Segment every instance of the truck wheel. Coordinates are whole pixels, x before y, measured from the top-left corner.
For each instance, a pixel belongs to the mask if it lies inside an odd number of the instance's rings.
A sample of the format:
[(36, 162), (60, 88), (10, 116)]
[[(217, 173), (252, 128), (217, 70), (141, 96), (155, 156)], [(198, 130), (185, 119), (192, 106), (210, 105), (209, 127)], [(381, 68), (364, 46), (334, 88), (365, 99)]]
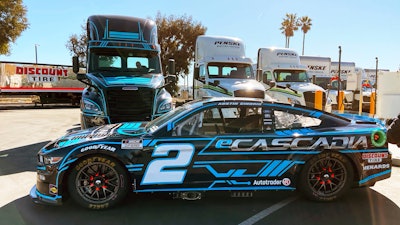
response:
[(354, 174), (350, 163), (348, 159), (342, 155), (337, 153), (321, 153), (308, 161), (302, 169), (300, 176), (299, 187), (300, 191), (309, 199), (317, 201), (331, 201), (336, 199), (343, 195), (350, 187), (352, 183)]
[(123, 200), (127, 193), (128, 189), (128, 177), (127, 173), (121, 165), (115, 160), (109, 157), (97, 155), (86, 158), (79, 161), (72, 170), (68, 178), (68, 189), (71, 196), (76, 202), (84, 207), (92, 209), (105, 209), (114, 206)]

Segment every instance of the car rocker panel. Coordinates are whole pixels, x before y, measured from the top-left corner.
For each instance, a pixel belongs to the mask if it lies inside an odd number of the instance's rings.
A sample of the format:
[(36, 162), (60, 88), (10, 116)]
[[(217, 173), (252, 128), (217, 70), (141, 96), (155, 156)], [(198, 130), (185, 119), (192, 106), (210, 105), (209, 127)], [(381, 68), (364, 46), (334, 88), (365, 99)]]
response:
[[(118, 202), (130, 188), (135, 192), (170, 192), (175, 193), (213, 191), (300, 190), (313, 200), (326, 201), (333, 200), (340, 196), (350, 187), (372, 185), (377, 181), (390, 177), (391, 169), (391, 156), (388, 150), (384, 125), (369, 120), (360, 121), (362, 117), (353, 120), (310, 108), (245, 98), (215, 98), (186, 104), (150, 122), (135, 122), (112, 124), (70, 133), (46, 145), (38, 154), (37, 183), (32, 189), (31, 196), (36, 202), (61, 204), (63, 195), (68, 191), (74, 194), (73, 198), (85, 207), (97, 209), (110, 207)], [(315, 185), (320, 189), (313, 189)]]

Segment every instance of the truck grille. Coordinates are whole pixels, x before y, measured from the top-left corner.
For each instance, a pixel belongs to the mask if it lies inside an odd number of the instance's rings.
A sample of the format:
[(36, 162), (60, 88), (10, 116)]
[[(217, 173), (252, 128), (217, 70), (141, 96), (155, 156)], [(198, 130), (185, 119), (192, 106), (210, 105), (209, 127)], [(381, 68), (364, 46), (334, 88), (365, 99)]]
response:
[[(306, 106), (310, 107), (315, 108), (315, 91), (308, 91), (310, 92), (305, 92), (303, 93), (304, 95), (305, 100), (306, 104)], [(326, 93), (323, 93), (322, 100), (322, 105), (324, 109), (325, 106), (327, 97), (326, 99)]]
[(154, 99), (154, 89), (146, 88), (138, 88), (138, 90), (123, 90), (120, 88), (111, 88), (106, 91), (107, 106), (110, 118), (110, 122), (113, 123), (132, 121), (146, 121), (151, 120), (152, 111)]
[(259, 98), (264, 99), (265, 97), (265, 92), (261, 90), (237, 90), (235, 91), (234, 92), (234, 97), (244, 97)]

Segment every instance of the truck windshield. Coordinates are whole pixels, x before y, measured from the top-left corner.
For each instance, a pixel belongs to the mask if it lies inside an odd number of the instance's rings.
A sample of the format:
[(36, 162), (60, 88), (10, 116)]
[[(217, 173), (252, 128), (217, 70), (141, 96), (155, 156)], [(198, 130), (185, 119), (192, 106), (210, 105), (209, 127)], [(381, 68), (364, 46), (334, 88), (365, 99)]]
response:
[[(89, 67), (89, 72), (127, 72), (139, 75), (143, 74), (152, 73), (161, 73), (160, 59), (158, 54), (155, 52), (135, 51), (135, 52), (111, 50), (105, 51), (104, 52), (104, 48), (101, 52), (91, 51), (89, 59), (90, 60)], [(109, 76), (111, 76), (115, 73), (110, 73)], [(107, 73), (103, 75), (108, 76)]]
[(274, 76), (277, 82), (309, 82), (309, 79), (307, 74), (306, 71), (300, 70), (275, 70), (274, 72)]
[(246, 79), (253, 79), (254, 77), (252, 66), (248, 64), (240, 64), (234, 63), (228, 64), (230, 63), (209, 63), (207, 67), (207, 70), (210, 78), (225, 78)]

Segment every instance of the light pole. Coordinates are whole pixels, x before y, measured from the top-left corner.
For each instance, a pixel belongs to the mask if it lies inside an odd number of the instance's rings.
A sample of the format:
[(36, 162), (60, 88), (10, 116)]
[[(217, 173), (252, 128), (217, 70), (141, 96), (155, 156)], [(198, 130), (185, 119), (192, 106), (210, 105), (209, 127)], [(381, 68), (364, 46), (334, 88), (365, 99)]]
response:
[(37, 46), (40, 46), (37, 44), (35, 44), (35, 59), (36, 65), (38, 63), (37, 54)]

